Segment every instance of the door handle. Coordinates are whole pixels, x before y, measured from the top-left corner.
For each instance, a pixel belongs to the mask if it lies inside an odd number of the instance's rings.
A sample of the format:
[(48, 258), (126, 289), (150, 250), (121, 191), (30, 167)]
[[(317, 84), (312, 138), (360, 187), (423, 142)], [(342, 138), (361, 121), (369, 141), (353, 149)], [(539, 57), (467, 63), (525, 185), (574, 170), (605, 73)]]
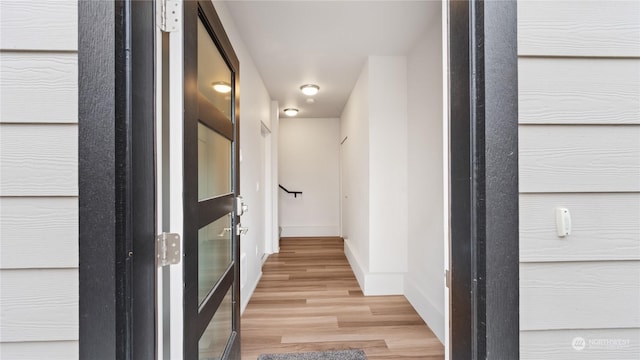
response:
[(243, 198), (242, 196), (237, 196), (236, 199), (236, 211), (238, 216), (242, 216), (244, 213), (248, 211), (248, 205), (244, 203)]
[(237, 227), (237, 235), (244, 235), (248, 232), (249, 228), (245, 227), (241, 227), (243, 226), (240, 224), (238, 224)]
[(230, 232), (231, 230), (230, 226), (225, 228), (217, 235), (220, 237), (224, 237), (224, 236), (226, 232)]

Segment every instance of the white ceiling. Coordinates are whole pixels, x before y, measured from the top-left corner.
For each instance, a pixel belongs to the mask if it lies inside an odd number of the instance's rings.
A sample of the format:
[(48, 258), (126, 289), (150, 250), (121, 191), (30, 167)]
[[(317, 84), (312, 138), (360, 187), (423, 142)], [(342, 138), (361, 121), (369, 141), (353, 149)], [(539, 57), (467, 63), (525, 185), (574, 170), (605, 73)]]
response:
[[(300, 109), (299, 117), (339, 117), (361, 71), (368, 55), (406, 55), (426, 29), (427, 22), (440, 15), (440, 1), (416, 1), (324, 1), (228, 1), (226, 4), (273, 100), (278, 100), (281, 109), (292, 107)], [(300, 86), (308, 83), (318, 84), (320, 88), (313, 104), (306, 103), (306, 96), (299, 91)]]

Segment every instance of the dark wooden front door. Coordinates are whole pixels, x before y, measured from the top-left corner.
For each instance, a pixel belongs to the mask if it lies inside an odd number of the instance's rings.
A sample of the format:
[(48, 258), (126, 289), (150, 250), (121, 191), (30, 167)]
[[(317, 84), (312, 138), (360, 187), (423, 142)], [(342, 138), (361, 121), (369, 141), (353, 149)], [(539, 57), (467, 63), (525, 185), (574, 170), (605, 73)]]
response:
[(239, 63), (211, 2), (186, 2), (184, 4), (184, 342), (184, 359), (240, 359), (239, 292), (239, 219), (235, 207), (239, 190), (238, 141), (238, 77)]

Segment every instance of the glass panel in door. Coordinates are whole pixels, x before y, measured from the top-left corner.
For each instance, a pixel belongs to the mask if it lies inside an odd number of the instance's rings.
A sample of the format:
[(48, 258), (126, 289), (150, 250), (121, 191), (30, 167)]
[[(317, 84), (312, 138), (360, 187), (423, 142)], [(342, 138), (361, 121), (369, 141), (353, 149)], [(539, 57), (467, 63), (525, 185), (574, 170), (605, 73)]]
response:
[(223, 299), (217, 311), (201, 337), (198, 344), (199, 352), (199, 360), (217, 360), (221, 359), (232, 331), (232, 312), (233, 312), (231, 291), (229, 291)]
[(198, 199), (201, 200), (232, 192), (232, 171), (231, 167), (232, 157), (232, 142), (225, 137), (214, 131), (200, 122), (198, 124)]
[(222, 113), (227, 120), (231, 121), (232, 113), (232, 103), (231, 99), (232, 95), (232, 74), (226, 63), (209, 34), (202, 21), (198, 21), (198, 92), (202, 95), (216, 108)]
[(232, 214), (227, 214), (206, 226), (198, 230), (198, 303), (200, 304), (207, 296), (225, 272), (231, 263), (232, 257), (231, 245), (232, 243), (232, 234), (231, 230), (232, 218)]

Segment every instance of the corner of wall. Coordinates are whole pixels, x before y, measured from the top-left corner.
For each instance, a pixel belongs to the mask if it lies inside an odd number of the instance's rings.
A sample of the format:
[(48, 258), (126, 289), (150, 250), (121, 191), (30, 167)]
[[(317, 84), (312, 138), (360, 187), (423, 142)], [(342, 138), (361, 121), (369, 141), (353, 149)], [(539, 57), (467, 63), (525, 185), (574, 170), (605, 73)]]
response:
[(344, 239), (344, 252), (347, 259), (352, 269), (360, 287), (364, 293), (365, 283), (365, 275), (368, 271), (362, 266), (360, 261), (358, 261), (357, 256), (355, 252), (352, 248), (351, 242), (347, 239)]
[(404, 295), (404, 273), (368, 273), (366, 276), (365, 287), (363, 291), (365, 296), (401, 295)]
[(404, 294), (407, 299), (416, 310), (420, 316), (434, 333), (441, 343), (444, 343), (445, 337), (445, 317), (443, 313), (437, 309), (428, 297), (409, 276), (405, 276), (404, 283)]
[(381, 273), (371, 272), (362, 266), (355, 252), (352, 248), (349, 240), (345, 238), (344, 245), (344, 252), (357, 280), (359, 285), (365, 296), (390, 295), (404, 295), (404, 273), (393, 273), (379, 272)]

